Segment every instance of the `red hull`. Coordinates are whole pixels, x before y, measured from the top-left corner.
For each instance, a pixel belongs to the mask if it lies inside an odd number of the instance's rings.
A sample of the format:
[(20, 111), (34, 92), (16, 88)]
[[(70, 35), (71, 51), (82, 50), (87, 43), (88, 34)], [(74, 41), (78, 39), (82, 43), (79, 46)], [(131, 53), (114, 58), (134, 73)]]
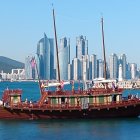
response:
[(109, 109), (109, 105), (107, 108), (101, 108), (83, 109), (79, 109), (71, 110), (67, 109), (61, 110), (55, 110), (33, 109), (22, 109), (12, 108), (14, 109), (8, 108), (0, 107), (0, 118), (3, 119), (52, 119), (56, 118), (60, 119), (65, 118), (86, 118), (84, 119), (93, 118), (106, 118), (123, 117), (136, 117), (140, 115), (140, 104), (137, 104), (133, 105), (117, 107), (110, 107)]

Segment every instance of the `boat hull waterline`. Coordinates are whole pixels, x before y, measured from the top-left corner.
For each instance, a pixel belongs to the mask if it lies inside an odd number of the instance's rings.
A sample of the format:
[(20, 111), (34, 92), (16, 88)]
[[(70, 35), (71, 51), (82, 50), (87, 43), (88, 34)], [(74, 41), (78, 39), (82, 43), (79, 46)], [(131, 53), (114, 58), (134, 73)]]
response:
[(135, 117), (139, 116), (140, 112), (140, 102), (135, 104), (129, 105), (120, 106), (111, 107), (113, 106), (103, 107), (99, 107), (84, 109), (79, 108), (75, 109), (54, 109), (56, 110), (50, 109), (46, 109), (40, 108), (42, 109), (34, 108), (21, 108), (13, 107), (15, 108), (3, 107), (1, 105), (0, 110), (0, 119), (61, 119), (65, 118), (69, 119), (78, 118), (88, 119), (95, 118), (107, 118), (126, 117)]

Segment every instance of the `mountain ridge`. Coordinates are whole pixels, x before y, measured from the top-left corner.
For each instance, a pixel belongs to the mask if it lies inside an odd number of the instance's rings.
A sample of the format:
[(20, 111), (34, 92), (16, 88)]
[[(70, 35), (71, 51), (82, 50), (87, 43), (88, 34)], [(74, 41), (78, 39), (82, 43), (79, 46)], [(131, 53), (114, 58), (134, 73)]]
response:
[(0, 72), (3, 71), (5, 73), (11, 73), (12, 68), (13, 69), (18, 69), (16, 68), (23, 69), (25, 66), (25, 64), (16, 60), (3, 56), (0, 56)]

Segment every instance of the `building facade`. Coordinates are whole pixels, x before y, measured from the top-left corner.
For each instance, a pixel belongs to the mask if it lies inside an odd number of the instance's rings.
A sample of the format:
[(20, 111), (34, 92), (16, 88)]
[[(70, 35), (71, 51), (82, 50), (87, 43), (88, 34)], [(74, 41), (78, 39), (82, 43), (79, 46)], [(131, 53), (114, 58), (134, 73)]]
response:
[(68, 80), (68, 64), (70, 64), (70, 39), (68, 39), (65, 37), (61, 39), (60, 40), (59, 55), (59, 62), (60, 66), (59, 64), (60, 68), (60, 79), (63, 80)]
[(36, 74), (36, 63), (35, 65), (36, 61), (35, 63), (35, 57), (31, 56), (27, 56), (25, 59), (25, 79), (28, 79), (26, 80), (31, 79), (36, 79), (37, 75)]
[(125, 79), (126, 79), (126, 68), (127, 62), (125, 53), (124, 55), (123, 53), (120, 57), (120, 63), (122, 66), (122, 78)]
[(81, 80), (82, 79), (81, 74), (81, 63), (79, 59), (78, 58), (74, 58), (72, 61), (72, 69), (73, 77), (72, 75), (73, 79), (74, 80)]
[(104, 67), (104, 63), (102, 59), (98, 59), (97, 62), (97, 78), (103, 78), (103, 73)]
[(38, 59), (37, 63), (38, 67), (39, 75), (41, 79), (47, 79), (49, 80), (54, 79), (54, 39), (50, 38), (47, 37), (45, 33), (44, 32), (44, 37), (41, 39), (39, 41), (37, 45), (37, 55)]
[(118, 62), (118, 58), (116, 54), (114, 53), (110, 55), (109, 61), (109, 65), (110, 77), (111, 79), (115, 79), (118, 78), (118, 68), (119, 70)]
[(89, 80), (93, 80), (93, 79), (97, 78), (97, 58), (95, 54), (91, 54), (93, 55), (90, 55), (90, 60), (89, 73)]
[(131, 71), (131, 79), (136, 79), (137, 73), (137, 65), (135, 63), (131, 63), (130, 65)]
[(76, 58), (81, 59), (82, 59), (83, 54), (84, 55), (88, 55), (88, 40), (87, 42), (86, 37), (83, 37), (82, 35), (76, 38)]

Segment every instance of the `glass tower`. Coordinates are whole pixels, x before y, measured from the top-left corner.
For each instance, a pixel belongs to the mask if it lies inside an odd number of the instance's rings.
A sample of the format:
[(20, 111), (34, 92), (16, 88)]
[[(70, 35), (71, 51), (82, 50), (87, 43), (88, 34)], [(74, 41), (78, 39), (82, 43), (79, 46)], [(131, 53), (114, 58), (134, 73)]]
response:
[(60, 71), (60, 79), (63, 80), (68, 80), (68, 65), (70, 62), (70, 40), (65, 37), (61, 39), (60, 40), (60, 44), (59, 53), (59, 57)]
[(125, 79), (126, 79), (126, 64), (127, 66), (126, 55), (124, 54), (123, 53), (120, 57), (120, 63), (122, 66), (122, 78)]
[(92, 54), (90, 57), (90, 61), (89, 74), (89, 80), (93, 80), (93, 79), (97, 78), (97, 58), (95, 54)]
[(76, 38), (76, 58), (81, 59), (82, 59), (82, 55), (88, 55), (88, 41), (86, 40), (86, 36), (85, 39), (82, 35)]
[(50, 80), (55, 78), (53, 77), (54, 71), (54, 40), (49, 38), (48, 39), (46, 35), (44, 32), (44, 37), (41, 39), (39, 41), (37, 45), (37, 49), (38, 63), (38, 67), (39, 75), (41, 79), (46, 79)]
[(118, 64), (118, 58), (116, 54), (114, 53), (113, 52), (110, 56), (109, 62), (110, 68), (109, 66), (110, 76), (111, 79), (115, 79), (118, 78), (118, 67), (119, 69)]
[(28, 79), (36, 79), (36, 67), (35, 64), (36, 66), (35, 62), (35, 58), (31, 56), (27, 56), (25, 59), (25, 78)]

